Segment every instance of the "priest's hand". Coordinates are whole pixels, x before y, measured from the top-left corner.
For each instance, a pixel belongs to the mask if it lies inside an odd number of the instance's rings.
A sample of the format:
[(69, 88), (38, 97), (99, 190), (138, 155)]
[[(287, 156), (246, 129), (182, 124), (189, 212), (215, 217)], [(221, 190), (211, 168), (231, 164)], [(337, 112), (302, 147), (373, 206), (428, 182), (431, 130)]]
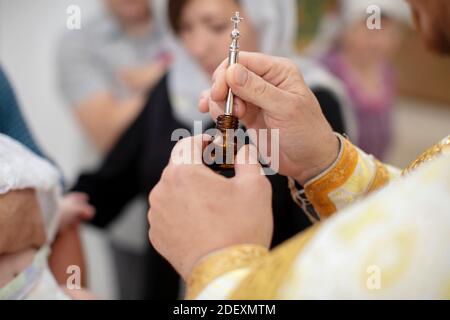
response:
[[(266, 177), (261, 174), (261, 167), (257, 161), (256, 148), (247, 146), (242, 148), (236, 158), (236, 177), (229, 179), (220, 176), (202, 164), (203, 150), (210, 138), (206, 136), (198, 136), (180, 141), (174, 149), (170, 163), (163, 173), (161, 180), (151, 193), (149, 199), (151, 209), (148, 214), (150, 226), (149, 237), (152, 244), (174, 267), (185, 280), (197, 262), (210, 253), (235, 245), (246, 244), (255, 244), (269, 247), (273, 235), (272, 192), (270, 183)], [(183, 164), (180, 160), (180, 154), (187, 155), (186, 151), (192, 154)]]
[(339, 143), (324, 115), (318, 102), (314, 95), (305, 83), (297, 65), (287, 59), (268, 56), (262, 54), (241, 52), (240, 57), (240, 63), (228, 68), (228, 61), (224, 61), (214, 74), (214, 84), (211, 90), (205, 93), (200, 101), (200, 112), (210, 112), (215, 120), (218, 115), (223, 114), (224, 104), (230, 87), (237, 98), (235, 112), (248, 129), (279, 129), (280, 139), (279, 169), (281, 174), (293, 177), (298, 181), (303, 184), (320, 173), (336, 160), (339, 150)]

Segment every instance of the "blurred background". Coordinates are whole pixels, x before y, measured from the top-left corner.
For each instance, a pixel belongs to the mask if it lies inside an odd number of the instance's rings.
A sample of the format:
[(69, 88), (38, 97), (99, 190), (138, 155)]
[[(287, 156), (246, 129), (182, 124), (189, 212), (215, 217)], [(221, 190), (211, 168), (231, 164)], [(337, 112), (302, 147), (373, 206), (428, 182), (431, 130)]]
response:
[[(404, 34), (399, 48), (393, 58), (394, 66), (397, 78), (398, 94), (393, 110), (394, 128), (393, 142), (386, 155), (386, 161), (400, 167), (404, 167), (415, 157), (438, 137), (447, 135), (450, 130), (450, 58), (439, 56), (429, 51), (415, 32), (411, 24), (403, 29)], [(299, 1), (298, 47), (300, 51), (310, 50), (311, 45), (315, 42), (325, 19), (339, 13), (339, 0), (318, 0), (316, 1)]]
[[(86, 22), (95, 18), (104, 7), (101, 0), (0, 0), (0, 63), (11, 80), (26, 118), (37, 140), (46, 152), (61, 168), (70, 186), (82, 171), (98, 163), (99, 155), (71, 112), (71, 107), (62, 94), (58, 82), (57, 58), (58, 46), (64, 34), (70, 32), (66, 26), (68, 16), (67, 9), (70, 5), (77, 5), (81, 10), (82, 28)], [(402, 35), (396, 43), (398, 47), (392, 55), (392, 70), (396, 75), (396, 87), (393, 105), (389, 109), (392, 119), (390, 142), (383, 150), (383, 160), (399, 167), (404, 167), (424, 150), (450, 133), (450, 59), (434, 55), (426, 50), (412, 29), (410, 23), (402, 21)], [(112, 239), (128, 252), (137, 254), (147, 249), (145, 216), (141, 212), (145, 206), (145, 200), (141, 199), (126, 209), (131, 214), (124, 215), (106, 230), (100, 231), (92, 227), (83, 227), (83, 236), (89, 269), (89, 287), (99, 296), (106, 299), (139, 297), (139, 293), (130, 291), (120, 283), (116, 275), (116, 263), (111, 252), (109, 243)], [(333, 72), (333, 61), (321, 57), (329, 55), (330, 37), (327, 33), (339, 19), (339, 4), (337, 0), (299, 0), (298, 5), (298, 26), (295, 46), (298, 52), (323, 62)], [(130, 275), (142, 272), (138, 264), (130, 264), (126, 270)], [(355, 39), (341, 39), (342, 43), (335, 46), (339, 50)], [(139, 287), (140, 280), (138, 276), (129, 287)]]

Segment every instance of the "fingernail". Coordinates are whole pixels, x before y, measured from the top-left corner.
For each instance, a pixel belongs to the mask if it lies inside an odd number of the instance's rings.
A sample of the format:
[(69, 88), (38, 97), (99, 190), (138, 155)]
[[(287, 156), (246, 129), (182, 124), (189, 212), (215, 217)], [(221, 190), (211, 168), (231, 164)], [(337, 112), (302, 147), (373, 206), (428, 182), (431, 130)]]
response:
[(243, 67), (242, 66), (238, 66), (236, 67), (235, 76), (236, 84), (239, 86), (244, 86), (246, 83), (248, 79), (248, 74), (247, 70)]

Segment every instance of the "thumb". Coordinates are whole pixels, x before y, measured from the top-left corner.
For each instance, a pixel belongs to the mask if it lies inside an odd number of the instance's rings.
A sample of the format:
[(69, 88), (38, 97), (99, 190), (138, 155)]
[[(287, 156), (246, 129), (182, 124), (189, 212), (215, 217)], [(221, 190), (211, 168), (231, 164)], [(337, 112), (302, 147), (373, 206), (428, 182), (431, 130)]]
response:
[(247, 175), (262, 175), (262, 169), (260, 164), (258, 160), (258, 152), (256, 147), (252, 145), (246, 145), (240, 149), (236, 157), (235, 162), (235, 168), (236, 178), (240, 178)]
[(172, 150), (170, 162), (174, 164), (180, 165), (182, 164), (186, 165), (199, 164), (203, 164), (203, 150), (208, 144), (211, 140), (211, 136), (204, 134), (191, 137), (185, 138), (179, 141)]
[(289, 94), (283, 91), (250, 70), (239, 64), (236, 64), (229, 67), (227, 71), (227, 82), (236, 96), (247, 102), (249, 102), (259, 107), (264, 110), (275, 114), (281, 112), (279, 111), (284, 109), (279, 107), (289, 104)]

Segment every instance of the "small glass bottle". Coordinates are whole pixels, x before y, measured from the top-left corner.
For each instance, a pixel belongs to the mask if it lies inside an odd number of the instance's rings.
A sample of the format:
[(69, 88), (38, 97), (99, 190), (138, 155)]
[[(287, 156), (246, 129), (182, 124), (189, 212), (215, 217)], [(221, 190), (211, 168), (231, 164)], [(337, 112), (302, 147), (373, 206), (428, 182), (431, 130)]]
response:
[[(219, 132), (217, 136), (213, 137), (211, 144), (215, 144), (215, 150), (219, 150), (219, 153), (212, 151), (211, 154), (210, 168), (216, 171), (230, 171), (234, 170), (234, 162), (237, 151), (237, 138), (236, 131), (239, 127), (239, 121), (237, 117), (233, 115), (234, 103), (234, 95), (230, 88), (229, 90), (226, 105), (225, 114), (218, 117), (216, 127)], [(233, 29), (231, 33), (231, 37), (232, 41), (230, 46), (229, 55), (229, 66), (237, 63), (239, 55), (239, 43), (240, 33), (238, 29), (239, 23), (244, 19), (240, 17), (240, 12), (236, 12), (234, 16), (230, 19), (233, 23)]]

